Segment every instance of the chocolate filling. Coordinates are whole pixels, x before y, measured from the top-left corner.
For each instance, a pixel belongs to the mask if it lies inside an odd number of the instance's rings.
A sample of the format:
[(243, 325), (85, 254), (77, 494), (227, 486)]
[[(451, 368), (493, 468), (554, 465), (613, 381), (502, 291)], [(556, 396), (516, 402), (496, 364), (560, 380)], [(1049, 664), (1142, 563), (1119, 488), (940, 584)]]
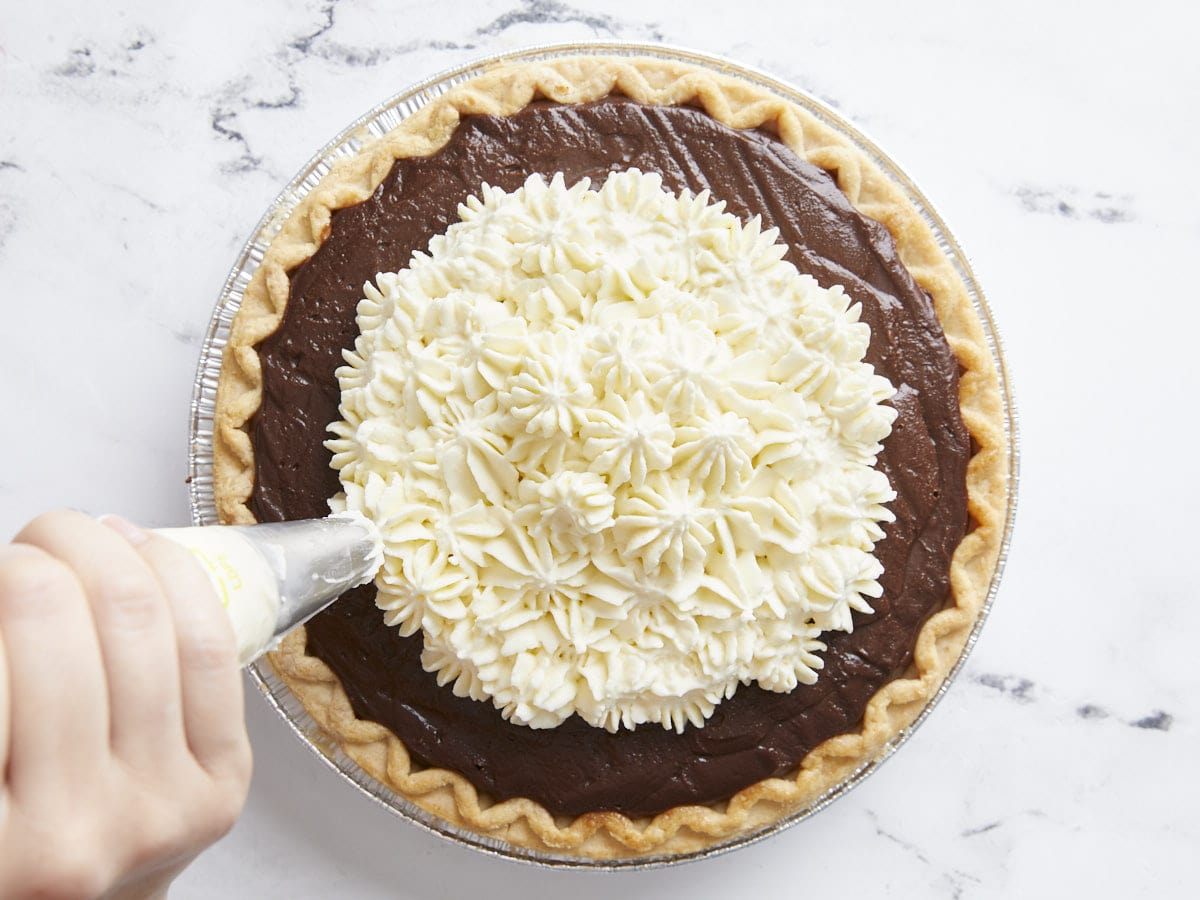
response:
[(801, 160), (769, 133), (733, 131), (697, 109), (651, 107), (614, 97), (584, 106), (533, 105), (510, 117), (466, 117), (448, 144), (433, 157), (399, 160), (369, 201), (334, 213), (331, 233), (313, 258), (293, 272), (286, 315), (278, 331), (261, 344), (264, 396), (253, 430), (258, 472), (252, 507), (262, 522), (324, 515), (340, 484), (322, 445), (328, 424), (340, 418), (335, 370), (357, 334), (355, 310), (364, 283), (381, 271), (396, 271), (457, 218), (456, 206), (486, 182), (512, 191), (531, 173), (564, 173), (568, 184), (632, 167), (659, 172), (670, 191), (707, 189), (740, 218), (758, 215), (791, 247), (786, 258), (824, 285), (841, 284), (861, 306), (873, 333), (867, 359), (896, 386), (899, 417), (878, 463), (899, 495), (890, 507), (898, 518), (876, 550), (885, 570), (874, 615), (858, 616), (853, 633), (828, 633), (825, 667), (816, 683), (782, 695), (743, 685), (702, 727), (675, 734), (656, 725), (610, 734), (573, 718), (556, 729), (535, 730), (505, 722), (491, 704), (456, 697), (420, 667), (421, 637), (403, 638), (384, 624), (370, 587), (353, 592), (308, 624), (308, 649), (337, 673), (359, 717), (382, 723), (398, 735), (419, 761), (460, 772), (492, 798), (531, 797), (558, 815), (612, 809), (637, 817), (683, 804), (715, 802), (766, 777), (784, 775), (821, 741), (859, 726), (869, 698), (910, 664), (916, 635), (927, 617), (947, 603), (949, 561), (967, 526), (965, 471), (970, 444), (958, 410), (958, 370), (927, 296), (902, 266), (888, 231), (854, 211), (829, 174)]

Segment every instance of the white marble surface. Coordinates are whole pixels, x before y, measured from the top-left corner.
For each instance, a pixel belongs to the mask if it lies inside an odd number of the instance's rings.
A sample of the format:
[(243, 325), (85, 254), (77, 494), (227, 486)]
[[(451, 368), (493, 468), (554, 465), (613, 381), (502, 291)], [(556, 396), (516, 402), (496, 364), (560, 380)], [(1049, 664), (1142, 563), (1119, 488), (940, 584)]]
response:
[(93, 3), (3, 0), (0, 4), (0, 428), (0, 533), (53, 505), (122, 513), (159, 525), (186, 521), (186, 415), (201, 335), (229, 265), (275, 194), (303, 163), (350, 120), (411, 82), (475, 57), (528, 44), (591, 38), (655, 40), (729, 55), (807, 88), (855, 121), (906, 167), (954, 227), (981, 278), (1005, 337), (1024, 427), (1021, 512), (1004, 585), (982, 638), (959, 681), (929, 721), (886, 767), (830, 809), (774, 839), (724, 857), (667, 870), (618, 874), (551, 872), (489, 859), (422, 833), (347, 790), (252, 695), (248, 714), (258, 767), (243, 821), (178, 881), (176, 897), (496, 897), (818, 896), (835, 892), (878, 897), (1195, 896), (1200, 835), (1195, 645), (1200, 629), (1194, 551), (1197, 299), (1192, 266), (1200, 246), (1198, 13), (1185, 2), (1063, 4), (857, 3), (746, 3), (652, 0), (634, 2), (306, 0)]

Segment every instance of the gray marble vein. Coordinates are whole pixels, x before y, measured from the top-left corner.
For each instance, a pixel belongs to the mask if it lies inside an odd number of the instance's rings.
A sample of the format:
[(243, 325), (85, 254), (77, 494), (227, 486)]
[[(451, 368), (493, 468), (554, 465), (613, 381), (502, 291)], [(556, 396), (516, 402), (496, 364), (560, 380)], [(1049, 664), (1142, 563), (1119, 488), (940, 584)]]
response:
[(729, 56), (805, 88), (867, 131), (913, 178), (952, 227), (984, 286), (1003, 337), (1022, 418), (1022, 507), (1003, 583), (988, 622), (958, 680), (906, 745), (863, 784), (815, 817), (764, 843), (690, 866), (612, 877), (517, 867), (454, 847), (389, 816), (338, 782), (252, 694), (247, 705), (258, 766), (249, 804), (239, 826), (184, 874), (172, 897), (463, 897), (688, 898), (854, 896), (891, 898), (1182, 897), (1194, 894), (1200, 838), (1195, 642), (1200, 626), (1193, 582), (1197, 371), (1194, 346), (1200, 315), (1188, 268), (1200, 238), (1200, 131), (1193, 120), (1200, 103), (1200, 13), (1167, 0), (1072, 4), (826, 3), (630, 0), (278, 0), (100, 4), (46, 0), (0, 6), (0, 409), (0, 522), (8, 532), (48, 506), (120, 512), (155, 526), (187, 521), (187, 421), (198, 350), (219, 290), (245, 239), (291, 176), (350, 121), (411, 84), (471, 60), (533, 44), (591, 40), (662, 42)]

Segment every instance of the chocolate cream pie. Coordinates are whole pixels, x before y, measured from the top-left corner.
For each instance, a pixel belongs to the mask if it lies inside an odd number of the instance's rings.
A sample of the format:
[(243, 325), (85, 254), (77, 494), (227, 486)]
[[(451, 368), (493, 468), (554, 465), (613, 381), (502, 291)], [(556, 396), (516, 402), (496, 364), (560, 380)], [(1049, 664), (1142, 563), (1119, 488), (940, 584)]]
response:
[(677, 855), (721, 843), (808, 806), (871, 760), (917, 716), (961, 654), (985, 599), (1002, 541), (1006, 457), (999, 386), (980, 323), (960, 279), (911, 204), (856, 148), (805, 112), (747, 83), (663, 60), (581, 57), (495, 68), (438, 98), (329, 174), (285, 222), (245, 294), (224, 360), (218, 396), (214, 469), (219, 513), (227, 524), (315, 517), (346, 503), (386, 523), (393, 557), (374, 585), (354, 591), (287, 639), (270, 663), (329, 737), (372, 776), (449, 824), (525, 848), (596, 858)]

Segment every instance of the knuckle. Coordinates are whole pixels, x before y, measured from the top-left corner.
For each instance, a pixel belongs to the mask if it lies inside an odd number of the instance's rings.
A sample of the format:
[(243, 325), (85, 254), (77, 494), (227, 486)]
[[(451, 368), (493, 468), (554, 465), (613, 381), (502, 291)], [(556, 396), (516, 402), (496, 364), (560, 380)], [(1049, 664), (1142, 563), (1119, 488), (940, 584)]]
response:
[(243, 730), (236, 738), (229, 740), (206, 757), (203, 763), (204, 768), (212, 778), (211, 798), (230, 805), (234, 817), (239, 814), (247, 796), (253, 772), (253, 755), (248, 737)]
[(129, 851), (128, 866), (132, 869), (146, 868), (185, 855), (193, 846), (194, 838), (188, 821), (178, 809), (164, 809), (155, 814), (147, 814), (135, 834)]
[(229, 777), (231, 781), (230, 795), (236, 807), (235, 816), (239, 814), (248, 793), (253, 771), (253, 754), (248, 736), (243, 731), (230, 754), (229, 767)]
[(113, 617), (117, 626), (132, 631), (143, 631), (158, 621), (166, 613), (166, 605), (161, 591), (146, 574), (131, 569), (113, 570), (107, 576), (95, 599), (94, 604)]
[(0, 611), (21, 615), (35, 615), (52, 608), (56, 600), (65, 594), (81, 590), (80, 583), (74, 573), (66, 564), (36, 548), (27, 546), (18, 549), (6, 548), (0, 559)]
[(39, 515), (30, 521), (18, 534), (16, 539), (23, 542), (37, 543), (61, 533), (66, 529), (73, 529), (92, 521), (89, 517), (82, 513), (70, 510), (54, 510)]
[(128, 826), (123, 835), (122, 870), (128, 872), (150, 867), (178, 858), (194, 847), (193, 826), (197, 805), (203, 803), (203, 795), (196, 790), (190, 766), (181, 762), (166, 764), (150, 779), (141, 779), (129, 786), (126, 794), (130, 811), (137, 814), (126, 820)]
[(201, 838), (206, 844), (210, 844), (225, 836), (235, 825), (242, 811), (245, 800), (245, 789), (232, 790), (227, 787), (213, 792), (198, 831)]
[(234, 825), (241, 810), (241, 803), (232, 803), (226, 792), (198, 779), (194, 785), (173, 798), (161, 798), (156, 809), (146, 811), (135, 839), (130, 861), (134, 867), (143, 867), (166, 860), (180, 859), (197, 853), (227, 834)]
[(236, 643), (230, 628), (206, 627), (194, 627), (180, 633), (180, 647), (181, 661), (188, 669), (203, 673), (208, 673), (238, 668), (237, 661)]
[(42, 872), (33, 874), (30, 879), (31, 887), (35, 886), (32, 895), (57, 900), (83, 900), (100, 896), (109, 888), (112, 878), (109, 866), (95, 858), (89, 853), (80, 849), (73, 850), (64, 848), (52, 859)]

